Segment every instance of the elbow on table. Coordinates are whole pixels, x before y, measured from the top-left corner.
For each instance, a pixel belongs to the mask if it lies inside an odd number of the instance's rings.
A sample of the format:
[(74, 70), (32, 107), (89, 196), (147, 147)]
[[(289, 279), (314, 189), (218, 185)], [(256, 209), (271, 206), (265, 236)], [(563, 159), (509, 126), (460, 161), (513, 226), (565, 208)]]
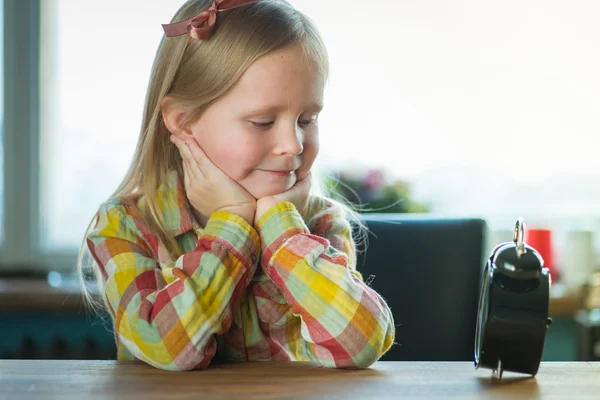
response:
[(366, 369), (370, 367), (379, 360), (380, 356), (375, 352), (370, 353), (372, 354), (360, 354), (352, 358), (333, 361), (324, 361), (320, 360), (321, 364), (326, 367), (338, 369), (347, 369), (351, 370)]
[(358, 354), (354, 357), (341, 363), (344, 366), (339, 366), (339, 368), (346, 368), (363, 369), (368, 368), (381, 359), (382, 356), (391, 348), (394, 343), (395, 335), (395, 331), (393, 321), (390, 321), (386, 326), (382, 326), (382, 335), (376, 335), (370, 339)]
[(197, 360), (190, 360), (186, 362), (172, 362), (168, 364), (159, 363), (155, 360), (146, 357), (143, 360), (137, 359), (158, 369), (166, 371), (175, 372), (186, 372), (200, 370), (208, 369), (211, 360), (198, 362)]
[[(120, 329), (117, 342), (119, 347), (118, 358), (123, 360), (130, 359), (135, 359), (161, 370), (177, 372), (181, 372), (207, 369), (216, 353), (216, 342), (214, 338), (194, 344), (188, 342), (185, 346), (179, 345), (176, 347), (170, 344), (172, 342), (163, 340), (159, 343), (153, 345), (146, 337), (142, 338), (138, 331), (126, 330)], [(129, 337), (134, 337), (139, 340), (130, 340)], [(182, 339), (190, 340), (182, 336)]]
[(166, 371), (177, 372), (182, 372), (207, 369), (211, 363), (214, 354), (211, 350), (207, 351), (191, 351), (184, 353), (180, 353), (175, 356), (165, 356), (165, 351), (153, 352), (142, 352), (138, 347), (134, 347), (129, 355), (119, 352), (118, 359), (123, 360), (132, 359), (143, 362), (155, 368)]
[(377, 349), (369, 348), (370, 349), (365, 349), (358, 355), (351, 359), (340, 362), (337, 367), (344, 369), (366, 369), (370, 367), (374, 364), (383, 356), (384, 352), (377, 351)]
[(394, 336), (393, 331), (391, 333), (383, 336), (379, 339), (372, 340), (365, 344), (359, 353), (352, 357), (348, 358), (339, 359), (333, 362), (330, 361), (326, 362), (321, 360), (321, 364), (327, 367), (343, 369), (365, 369), (370, 367), (380, 359), (391, 347), (394, 341)]

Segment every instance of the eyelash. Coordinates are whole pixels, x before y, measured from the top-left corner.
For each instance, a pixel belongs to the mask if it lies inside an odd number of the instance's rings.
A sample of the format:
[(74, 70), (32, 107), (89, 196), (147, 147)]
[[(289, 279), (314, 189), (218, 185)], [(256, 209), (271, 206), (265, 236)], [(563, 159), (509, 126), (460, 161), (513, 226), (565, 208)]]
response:
[[(251, 122), (256, 128), (263, 129), (268, 129), (274, 123), (273, 121), (264, 123), (251, 121)], [(304, 120), (298, 121), (300, 125), (302, 125), (305, 127), (307, 127), (314, 123), (315, 123), (315, 119), (311, 120)]]

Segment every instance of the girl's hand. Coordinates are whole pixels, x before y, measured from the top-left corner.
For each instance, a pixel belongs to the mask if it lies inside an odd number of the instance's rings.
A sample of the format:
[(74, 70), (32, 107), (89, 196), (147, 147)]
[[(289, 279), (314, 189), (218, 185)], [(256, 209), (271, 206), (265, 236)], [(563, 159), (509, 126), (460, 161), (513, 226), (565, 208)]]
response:
[(240, 185), (228, 176), (210, 161), (194, 138), (188, 137), (184, 140), (172, 134), (170, 139), (178, 148), (182, 158), (184, 174), (184, 184), (187, 197), (191, 204), (199, 213), (208, 218), (216, 211), (228, 211), (241, 216), (249, 223), (253, 222), (256, 209), (256, 199)]
[(294, 186), (285, 192), (276, 195), (264, 197), (258, 200), (254, 222), (254, 226), (256, 226), (259, 219), (270, 207), (280, 202), (285, 201), (293, 203), (299, 213), (302, 215), (307, 205), (311, 187), (312, 177), (310, 170), (305, 177), (296, 182)]

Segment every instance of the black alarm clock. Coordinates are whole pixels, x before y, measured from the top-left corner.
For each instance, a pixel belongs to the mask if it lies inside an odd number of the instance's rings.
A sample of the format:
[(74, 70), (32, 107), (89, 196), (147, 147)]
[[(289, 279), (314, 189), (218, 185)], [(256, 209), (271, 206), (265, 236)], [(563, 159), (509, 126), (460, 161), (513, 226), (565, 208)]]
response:
[(511, 371), (536, 376), (541, 361), (546, 332), (551, 322), (548, 313), (551, 279), (548, 268), (544, 267), (544, 259), (535, 249), (524, 242), (524, 219), (518, 218), (512, 242), (503, 243), (495, 247), (486, 263), (482, 278), (477, 317), (475, 341), (475, 368), (487, 368), (493, 371), (494, 377), (501, 379), (503, 371)]

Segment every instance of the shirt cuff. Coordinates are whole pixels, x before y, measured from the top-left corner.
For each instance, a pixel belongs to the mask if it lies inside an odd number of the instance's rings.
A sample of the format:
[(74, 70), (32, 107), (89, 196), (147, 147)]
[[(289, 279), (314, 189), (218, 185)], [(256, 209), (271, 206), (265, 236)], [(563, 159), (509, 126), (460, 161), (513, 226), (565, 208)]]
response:
[(289, 238), (297, 234), (310, 233), (302, 217), (292, 202), (280, 202), (272, 206), (259, 218), (256, 228), (262, 241), (263, 255), (272, 254)]
[(215, 237), (215, 241), (225, 246), (234, 254), (251, 267), (255, 266), (258, 260), (260, 253), (260, 237), (255, 228), (251, 225), (242, 217), (236, 214), (225, 211), (219, 211), (212, 214), (205, 227), (203, 234)]

